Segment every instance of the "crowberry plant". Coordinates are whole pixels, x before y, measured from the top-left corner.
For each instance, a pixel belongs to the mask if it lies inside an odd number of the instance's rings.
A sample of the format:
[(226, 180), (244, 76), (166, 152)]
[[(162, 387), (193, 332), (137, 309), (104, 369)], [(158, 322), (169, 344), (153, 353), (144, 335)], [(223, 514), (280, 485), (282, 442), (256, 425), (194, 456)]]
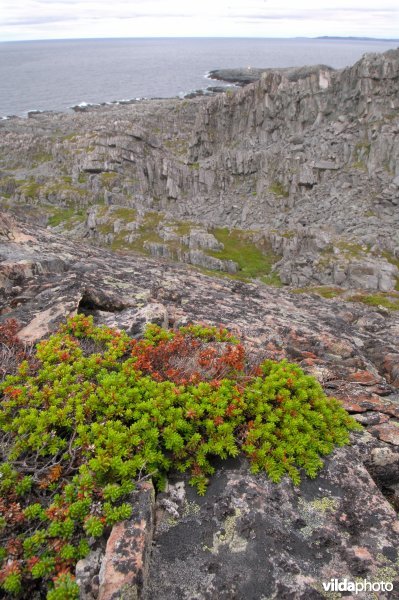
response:
[(0, 586), (5, 594), (28, 598), (35, 590), (47, 590), (47, 600), (77, 599), (79, 591), (73, 575), (75, 563), (89, 553), (88, 537), (103, 537), (117, 521), (129, 518), (132, 510), (129, 497), (134, 491), (135, 481), (145, 474), (152, 476), (159, 487), (169, 470), (190, 471), (192, 485), (203, 495), (214, 469), (212, 462), (215, 455), (224, 458), (242, 453), (248, 457), (253, 471), (265, 471), (275, 483), (287, 474), (297, 485), (303, 472), (314, 478), (322, 465), (322, 457), (349, 440), (349, 430), (359, 427), (336, 400), (326, 397), (319, 384), (296, 365), (266, 361), (254, 370), (247, 367), (244, 348), (225, 328), (191, 325), (172, 332), (150, 324), (141, 341), (132, 340), (126, 333), (94, 325), (92, 318), (79, 315), (64, 324), (55, 335), (37, 345), (34, 360), (23, 360), (15, 372), (0, 383), (0, 422), (2, 463), (0, 470)]

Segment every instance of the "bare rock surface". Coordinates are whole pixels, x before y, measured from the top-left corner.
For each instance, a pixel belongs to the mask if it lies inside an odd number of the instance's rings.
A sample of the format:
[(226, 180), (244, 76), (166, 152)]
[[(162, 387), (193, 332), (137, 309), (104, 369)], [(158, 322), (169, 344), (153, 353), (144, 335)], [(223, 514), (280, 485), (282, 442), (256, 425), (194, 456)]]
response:
[[(397, 564), (399, 525), (395, 511), (386, 502), (363, 465), (355, 458), (351, 449), (340, 449), (327, 459), (324, 469), (316, 480), (306, 480), (297, 488), (285, 480), (276, 486), (264, 477), (249, 475), (247, 463), (238, 461), (222, 466), (214, 477), (205, 497), (199, 498), (183, 481), (184, 499), (177, 505), (178, 515), (172, 515), (161, 493), (159, 501), (159, 514), (146, 600), (166, 599), (201, 600), (216, 598), (232, 600), (289, 599), (318, 600), (327, 597), (322, 585), (337, 577), (354, 581), (359, 578), (371, 581), (394, 581), (397, 586), (399, 572)], [(386, 600), (399, 596), (391, 592), (380, 592), (377, 597)]]

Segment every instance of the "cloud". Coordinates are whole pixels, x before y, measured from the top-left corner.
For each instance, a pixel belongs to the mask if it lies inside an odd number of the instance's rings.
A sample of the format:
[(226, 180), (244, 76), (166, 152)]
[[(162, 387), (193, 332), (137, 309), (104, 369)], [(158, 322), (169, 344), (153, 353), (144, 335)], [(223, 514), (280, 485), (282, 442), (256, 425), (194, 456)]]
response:
[(34, 17), (35, 16), (30, 17), (15, 19), (16, 20), (9, 19), (5, 19), (2, 21), (2, 25), (13, 26), (38, 25), (42, 25), (46, 23), (77, 21), (79, 17), (75, 17), (71, 15), (62, 16), (48, 15), (50, 16)]
[(106, 37), (198, 36), (235, 36), (242, 37), (255, 35), (280, 37), (297, 36), (338, 35), (397, 36), (399, 17), (397, 0), (380, 0), (381, 6), (377, 9), (374, 0), (327, 0), (325, 7), (319, 0), (287, 0), (208, 0), (192, 3), (182, 0), (107, 0), (2, 0), (0, 30), (0, 39), (36, 39), (54, 37)]
[(363, 9), (359, 10), (351, 8), (345, 8), (340, 10), (332, 9), (328, 9), (314, 10), (306, 9), (299, 11), (286, 11), (278, 13), (246, 14), (236, 14), (233, 16), (240, 18), (263, 20), (286, 20), (288, 19), (292, 21), (303, 20), (315, 20), (324, 19), (328, 20), (332, 18), (336, 19), (343, 20), (343, 13), (347, 19), (349, 15), (353, 15), (359, 18), (363, 18), (364, 15), (373, 19), (376, 15), (388, 18), (392, 18), (398, 16), (398, 11), (391, 9)]

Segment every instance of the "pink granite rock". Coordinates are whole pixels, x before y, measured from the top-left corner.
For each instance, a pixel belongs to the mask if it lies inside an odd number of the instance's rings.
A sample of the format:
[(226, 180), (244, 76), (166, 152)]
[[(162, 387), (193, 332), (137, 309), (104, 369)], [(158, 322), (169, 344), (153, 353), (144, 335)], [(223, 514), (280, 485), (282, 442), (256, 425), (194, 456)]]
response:
[(154, 490), (151, 483), (147, 482), (141, 484), (138, 495), (133, 504), (133, 513), (130, 519), (116, 524), (113, 528), (107, 543), (105, 555), (101, 565), (99, 578), (100, 584), (98, 600), (135, 600), (140, 597), (146, 582), (153, 531), (154, 499)]
[(391, 421), (389, 422), (380, 424), (369, 428), (370, 432), (381, 440), (396, 445), (394, 446), (399, 446), (399, 423), (397, 424)]

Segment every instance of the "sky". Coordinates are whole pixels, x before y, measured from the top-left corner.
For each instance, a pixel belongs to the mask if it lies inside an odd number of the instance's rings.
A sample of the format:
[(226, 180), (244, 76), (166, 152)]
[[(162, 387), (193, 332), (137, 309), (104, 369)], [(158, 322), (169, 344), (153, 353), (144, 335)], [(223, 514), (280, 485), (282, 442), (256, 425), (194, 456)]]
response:
[(399, 38), (399, 0), (198, 0), (194, 2), (179, 0), (0, 0), (0, 41), (47, 39), (134, 37), (291, 37), (348, 36), (390, 38)]

